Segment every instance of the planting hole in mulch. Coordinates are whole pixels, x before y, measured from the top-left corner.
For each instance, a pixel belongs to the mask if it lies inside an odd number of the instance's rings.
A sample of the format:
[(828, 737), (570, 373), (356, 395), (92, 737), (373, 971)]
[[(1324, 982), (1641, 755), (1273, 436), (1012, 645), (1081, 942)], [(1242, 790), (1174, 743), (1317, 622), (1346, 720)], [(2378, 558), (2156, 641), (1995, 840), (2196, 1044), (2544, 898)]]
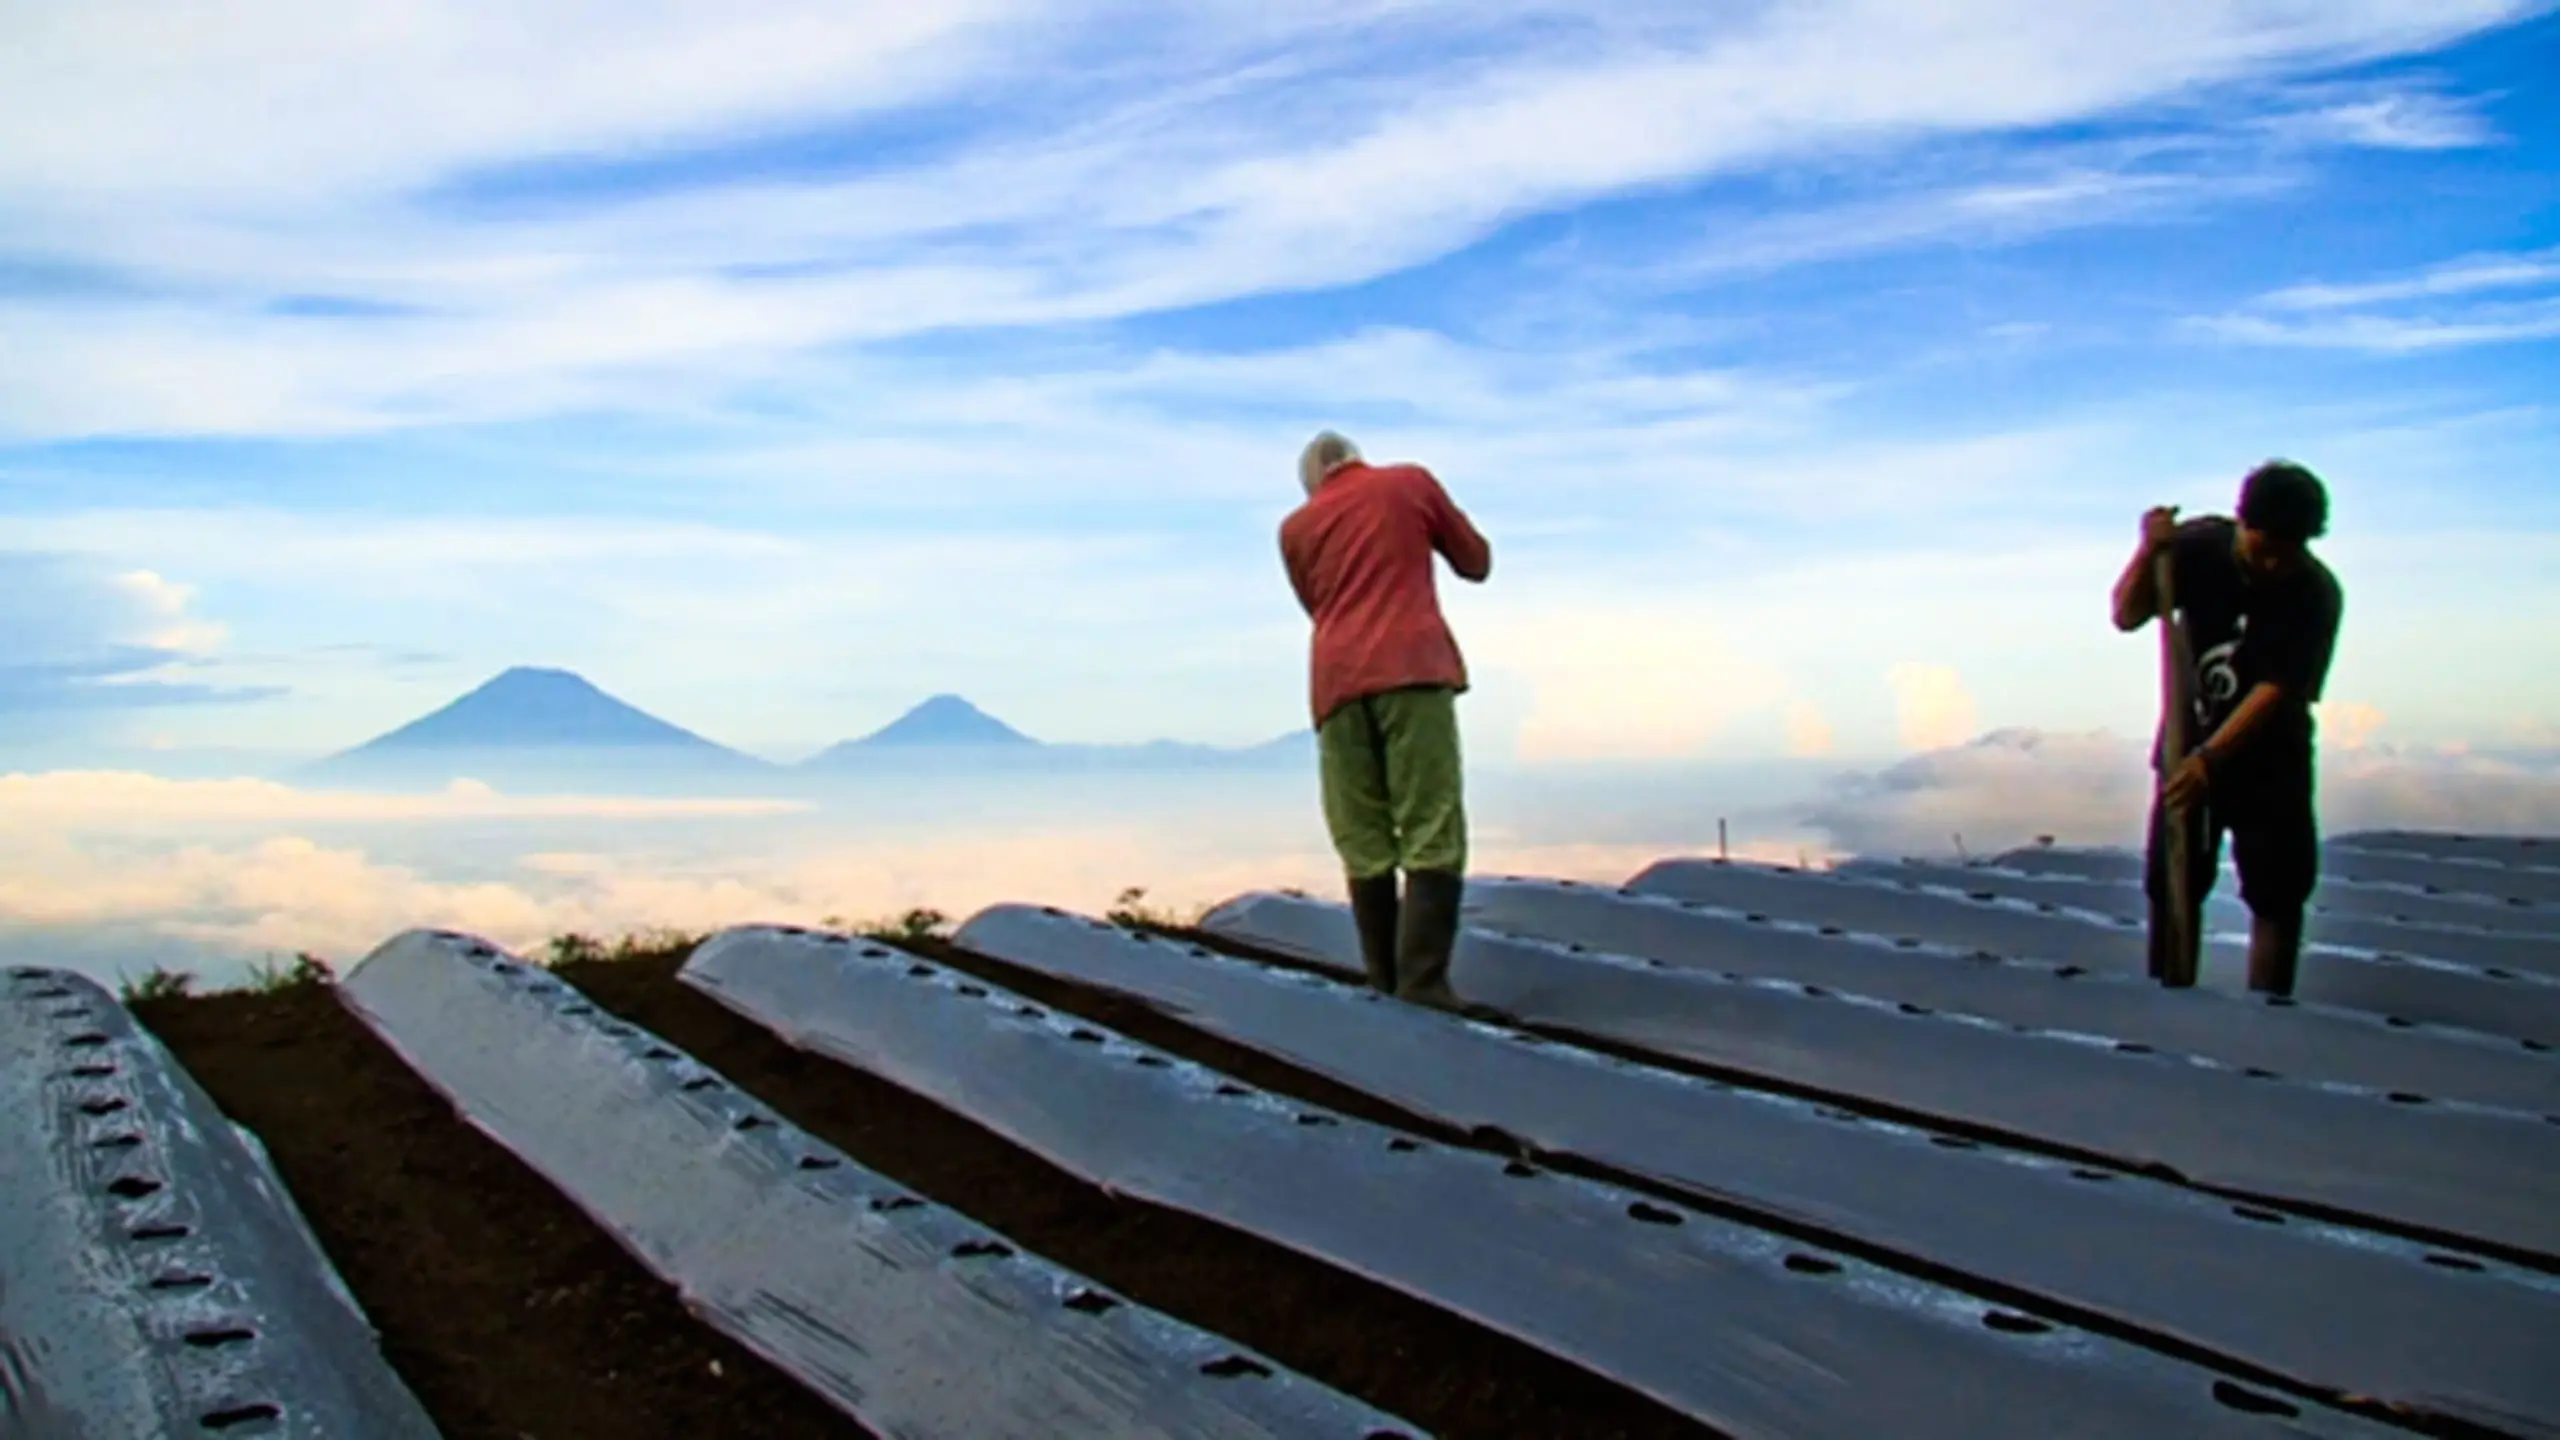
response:
[[(678, 957), (567, 964), (558, 973), (601, 1006), (721, 1072), (765, 1108), (920, 1195), (954, 1207), (1032, 1252), (1079, 1272), (1115, 1297), (1161, 1310), (1443, 1436), (1704, 1437), (1714, 1432), (1589, 1371), (1392, 1290), (1194, 1217), (1106, 1195), (968, 1120), (874, 1076), (799, 1050), (673, 980)], [(1241, 1094), (1258, 1084), (1331, 1112), (1406, 1126), (1416, 1123), (1347, 1087), (1331, 1086), (1237, 1047), (1218, 1046), (1134, 1003), (1060, 984), (1035, 985), (973, 956), (927, 940), (908, 947), (1066, 1014), (1142, 1043), (1237, 1075)]]
[[(750, 1440), (847, 1440), (870, 1433), (764, 1362), (689, 1316), (676, 1296), (546, 1183), (454, 1116), (451, 1108), (340, 1008), (327, 988), (313, 985), (268, 992), (145, 1000), (133, 1007), (226, 1113), (261, 1139), (329, 1256), (380, 1331), (383, 1353), (450, 1440), (658, 1440), (698, 1434)], [(272, 1416), (273, 1408), (245, 1407), (202, 1417), (214, 1432)]]
[[(325, 985), (140, 1001), (134, 1008), (225, 1111), (264, 1142), (330, 1257), (380, 1330), (384, 1353), (451, 1440), (636, 1440), (717, 1434), (726, 1440), (867, 1436), (867, 1430), (688, 1314), (675, 1295), (537, 1176), (455, 1117), (450, 1107), (340, 1008)], [(1396, 1292), (1195, 1218), (1109, 1197), (961, 1117), (873, 1077), (803, 1053), (674, 982), (679, 956), (565, 964), (557, 973), (614, 1018), (653, 1033), (721, 1074), (762, 1107), (871, 1168), (1095, 1282), (1061, 1303), (1096, 1315), (1125, 1302), (1157, 1308), (1443, 1436), (1705, 1437), (1713, 1432), (1590, 1372)], [(1085, 993), (1062, 1009), (1140, 1040), (1162, 1027), (1145, 1008)], [(1393, 1124), (1400, 1118), (1357, 1092), (1313, 1093), (1302, 1075), (1286, 1087), (1304, 1103)], [(1206, 1057), (1195, 1039), (1176, 1050), (1252, 1081), (1283, 1069), (1245, 1052)], [(990, 1239), (961, 1246), (984, 1262), (1010, 1252)], [(1210, 1373), (1251, 1374), (1241, 1353)], [(911, 1208), (918, 1199), (882, 1197), (874, 1208)]]

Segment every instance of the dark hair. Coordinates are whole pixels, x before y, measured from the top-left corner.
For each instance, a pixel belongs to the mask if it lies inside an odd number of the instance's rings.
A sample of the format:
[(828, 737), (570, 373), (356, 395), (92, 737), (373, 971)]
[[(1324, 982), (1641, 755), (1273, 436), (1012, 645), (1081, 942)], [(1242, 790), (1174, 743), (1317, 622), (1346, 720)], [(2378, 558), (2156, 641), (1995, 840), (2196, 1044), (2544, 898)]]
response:
[(2287, 460), (2270, 460), (2250, 472), (2243, 480), (2238, 506), (2238, 517), (2249, 527), (2282, 541), (2303, 542), (2325, 534), (2329, 502), (2323, 482), (2307, 468)]

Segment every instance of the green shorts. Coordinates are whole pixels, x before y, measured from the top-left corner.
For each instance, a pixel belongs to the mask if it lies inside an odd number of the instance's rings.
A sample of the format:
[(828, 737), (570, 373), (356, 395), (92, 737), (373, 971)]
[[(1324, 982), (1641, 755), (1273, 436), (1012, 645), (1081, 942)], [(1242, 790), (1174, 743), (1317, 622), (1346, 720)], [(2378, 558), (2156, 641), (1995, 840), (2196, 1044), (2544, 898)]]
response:
[(1460, 745), (1455, 713), (1456, 691), (1446, 687), (1416, 687), (1380, 693), (1346, 703), (1326, 718), (1317, 733), (1324, 815), (1335, 848), (1350, 879), (1365, 879), (1400, 869), (1462, 872), (1468, 857)]

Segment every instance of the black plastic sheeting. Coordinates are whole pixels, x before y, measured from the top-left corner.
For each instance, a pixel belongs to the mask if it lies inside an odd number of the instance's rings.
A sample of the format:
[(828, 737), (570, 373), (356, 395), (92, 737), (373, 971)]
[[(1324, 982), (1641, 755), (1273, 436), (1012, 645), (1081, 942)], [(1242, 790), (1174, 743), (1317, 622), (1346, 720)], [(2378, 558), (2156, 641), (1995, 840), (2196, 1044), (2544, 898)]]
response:
[(376, 949), (341, 982), (340, 998), (468, 1121), (542, 1175), (682, 1294), (693, 1312), (883, 1436), (907, 1437), (1384, 1437), (1420, 1432), (1225, 1341), (1104, 1292), (952, 1210), (924, 1201), (790, 1125), (655, 1036), (608, 1017), (560, 980), (469, 937), (413, 930)]
[[(2200, 1186), (2493, 1248), (2547, 1269), (2560, 1264), (2560, 1121), (2408, 1095), (2405, 1102), (2091, 1040), (1940, 1013), (1912, 1014), (1892, 1002), (1784, 982), (1732, 979), (1533, 939), (1471, 929), (1462, 936), (1451, 977), (1459, 994), (1538, 1024), (2037, 1144), (2109, 1156), (2137, 1169), (2157, 1166)], [(1359, 955), (1347, 908), (1283, 895), (1257, 893), (1229, 902), (1203, 919), (1209, 932), (1357, 974)]]
[(1751, 1211), (1756, 1218), (1820, 1230), (2208, 1350), (2309, 1387), (2443, 1413), (2518, 1433), (2560, 1436), (2560, 1371), (2551, 1365), (2549, 1337), (2560, 1334), (2560, 1281), (2479, 1260), (2313, 1223), (2264, 1224), (2228, 1202), (2160, 1182), (1996, 1148), (1594, 1054), (1388, 1000), (1356, 984), (1266, 966), (1028, 906), (983, 910), (959, 932), (957, 943), (1027, 969), (1137, 999), (1200, 1030), (1265, 1053), (1467, 1132), (1490, 1128), (1536, 1147)]
[[(1679, 858), (1650, 865), (1624, 887), (1631, 893), (1656, 895), (1907, 938), (1980, 948), (1997, 954), (2053, 960), (2121, 974), (2143, 975), (2146, 967), (2145, 929), (2140, 923), (2094, 912), (2003, 899), (1985, 888), (1962, 895), (1857, 875)], [(2418, 956), (2395, 958), (2325, 949), (2304, 955), (2296, 988), (2298, 998), (2549, 1045), (2560, 1040), (2560, 990), (2525, 972), (2470, 967)], [(2238, 987), (2246, 966), (2245, 942), (2209, 941), (2204, 966), (2209, 987)]]
[(2245, 1395), (2218, 1400), (2210, 1374), (2102, 1337), (2047, 1324), (1844, 1256), (1823, 1255), (1772, 1234), (1481, 1152), (1447, 1148), (1265, 1093), (1024, 1001), (1020, 996), (883, 948), (761, 928), (724, 931), (696, 951), (683, 977), (731, 1008), (803, 1046), (932, 1098), (1110, 1192), (1195, 1214), (1368, 1277), (1581, 1364), (1731, 1435), (2183, 1436), (2372, 1431), (2355, 1417), (2300, 1406), (2291, 1418), (2244, 1412)]
[[(2545, 933), (2425, 920), (2383, 918), (2315, 908), (2306, 918), (2306, 964), (2332, 954), (2353, 960), (2377, 954), (2433, 959), (2473, 970), (2498, 969), (2560, 978), (2560, 928)], [(1833, 874), (1905, 887), (1920, 886), (2018, 901), (2031, 907), (2089, 911), (2138, 929), (2147, 923), (2147, 903), (2138, 883), (2049, 872), (2030, 872), (2000, 864), (1956, 865), (1920, 860), (1859, 860), (1845, 861)], [(2250, 916), (2233, 883), (2225, 883), (2207, 900), (2206, 918), (2237, 946), (2249, 930)]]
[(1667, 962), (1675, 967), (1797, 981), (2019, 1025), (2139, 1042), (2237, 1067), (2258, 1066), (2289, 1076), (2560, 1114), (2560, 1055), (2468, 1030), (2392, 1021), (2369, 1012), (2323, 1005), (2276, 1005), (2212, 991), (2166, 991), (2146, 977), (2056, 963), (1986, 957), (1986, 952), (1932, 943), (1904, 943), (1880, 934), (1566, 882), (1501, 878), (1470, 880), (1464, 909), (1468, 924)]
[(373, 1333), (256, 1143), (226, 1120), (189, 1074), (98, 983), (68, 971), (21, 966), (0, 977), (0, 1434), (37, 1440), (193, 1435), (428, 1440), (438, 1431), (377, 1349)]
[[(2354, 915), (2422, 924), (2485, 929), (2549, 936), (2560, 929), (2560, 906), (2504, 899), (2443, 886), (2431, 891), (2423, 885), (2357, 878), (2340, 872), (2339, 865), (2353, 867), (2353, 857), (2333, 846), (2323, 849), (2323, 877), (2310, 902), (2314, 915)], [(2003, 852), (1967, 867), (2011, 871), (2023, 875), (2105, 880), (2137, 888), (2142, 878), (2142, 856), (2126, 850), (2062, 847), (2035, 847)], [(2216, 892), (2223, 893), (2236, 882), (2227, 858)]]
[(2560, 868), (2560, 837), (2521, 835), (2471, 835), (2458, 833), (2397, 830), (2368, 830), (2337, 833), (2329, 838), (2329, 844), (2382, 852), (2407, 854), (2444, 859), (2481, 859), (2503, 864)]

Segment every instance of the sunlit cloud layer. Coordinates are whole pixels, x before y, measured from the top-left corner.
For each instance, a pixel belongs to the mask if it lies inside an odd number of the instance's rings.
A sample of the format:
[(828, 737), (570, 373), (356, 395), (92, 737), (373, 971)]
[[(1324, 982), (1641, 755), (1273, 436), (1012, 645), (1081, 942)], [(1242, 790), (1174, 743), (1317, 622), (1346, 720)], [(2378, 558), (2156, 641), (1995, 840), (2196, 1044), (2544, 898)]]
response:
[[(2023, 845), (2048, 835), (2065, 844), (2139, 848), (2150, 801), (2144, 739), (2098, 732), (2054, 733), (2015, 730), (1992, 733), (1969, 743), (1919, 755), (1843, 788), (1810, 808), (1807, 818), (1843, 850), (1855, 853), (1945, 855), (1960, 846), (1977, 854)], [(2560, 766), (2545, 758), (2529, 763), (2455, 753), (2406, 753), (2364, 746), (2333, 752), (2320, 774), (2321, 824), (2330, 832), (2393, 828), (2549, 835), (2560, 832)]]
[[(13, 859), (0, 881), (0, 955), (67, 960), (106, 975), (175, 963), (227, 984), (249, 964), (309, 951), (343, 964), (410, 926), (449, 926), (535, 953), (564, 933), (602, 939), (750, 923), (867, 924), (926, 907), (957, 920), (997, 902), (1046, 903), (1098, 915), (1137, 887), (1142, 905), (1180, 917), (1245, 890), (1288, 887), (1335, 898), (1341, 873), (1308, 816), (1283, 812), (1269, 794), (1203, 789), (1185, 806), (1139, 814), (949, 825), (925, 833), (849, 820), (817, 829), (724, 802), (518, 802), (469, 787), (413, 806), (264, 786), (194, 785), (129, 776), (33, 776), (0, 780), (0, 837)], [(1978, 854), (2051, 836), (2065, 844), (2129, 845), (2138, 840), (2146, 801), (2139, 741), (2114, 734), (2004, 731), (1835, 782), (1791, 805), (1741, 812), (1728, 851), (1741, 859), (1820, 865), (1845, 854)], [(2324, 820), (2331, 830), (2395, 826), (2560, 834), (2560, 765), (2364, 746), (2336, 751), (2323, 772)], [(1660, 785), (1689, 797), (1692, 821), (1652, 842), (1583, 839), (1612, 832), (1607, 800), (1480, 828), (1470, 869), (1617, 884), (1664, 855), (1716, 853), (1718, 787), (1666, 776)], [(561, 848), (542, 822), (596, 820), (581, 848)], [(98, 801), (68, 822), (65, 803), (83, 796)]]
[(667, 798), (505, 795), (483, 782), (459, 779), (433, 795), (397, 795), (303, 790), (263, 779), (176, 780), (129, 772), (47, 772), (0, 774), (0, 832), (113, 830), (145, 824), (354, 823), (559, 819), (659, 819), (719, 816), (769, 816), (805, 812), (812, 804), (801, 799)]

